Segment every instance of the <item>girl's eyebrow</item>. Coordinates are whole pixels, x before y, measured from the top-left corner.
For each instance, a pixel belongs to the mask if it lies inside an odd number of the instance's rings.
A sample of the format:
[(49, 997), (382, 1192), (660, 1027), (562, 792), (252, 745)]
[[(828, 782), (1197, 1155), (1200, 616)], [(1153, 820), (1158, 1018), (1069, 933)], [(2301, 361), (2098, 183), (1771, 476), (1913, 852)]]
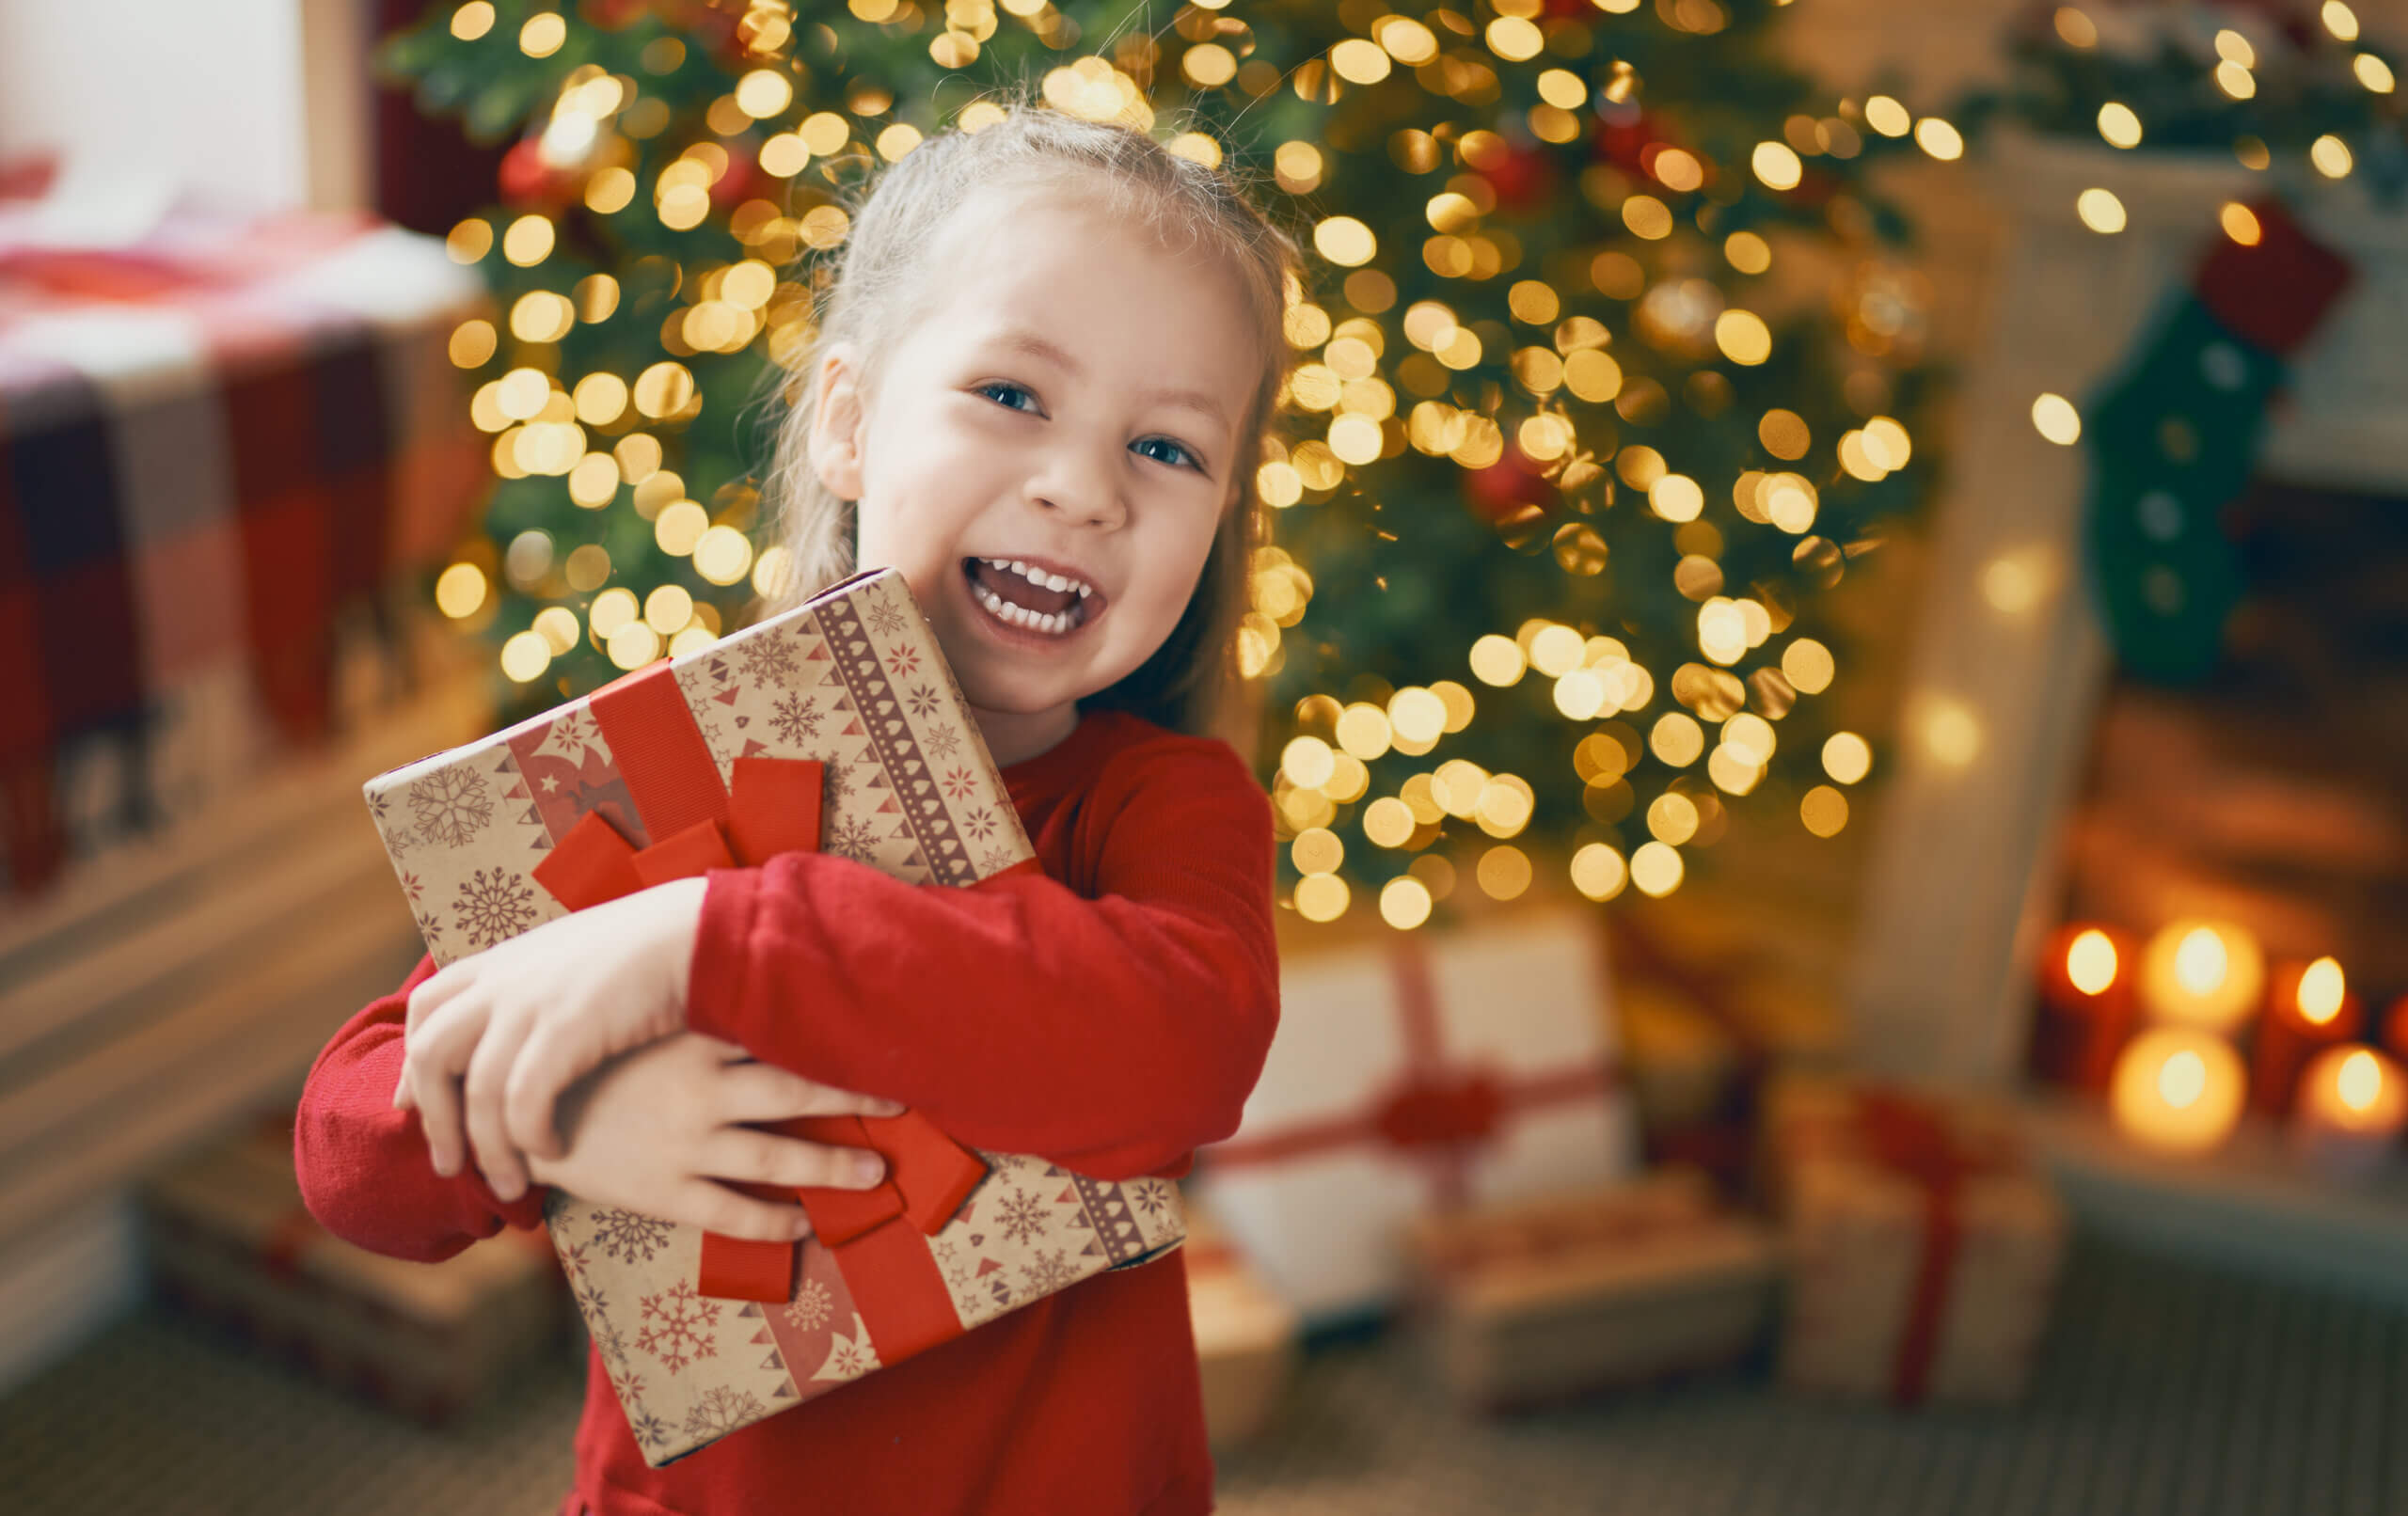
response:
[[(997, 345), (1024, 353), (1054, 364), (1075, 378), (1083, 376), (1084, 369), (1068, 351), (1039, 334), (1016, 327), (995, 335), (992, 340)], [(1155, 388), (1140, 391), (1138, 399), (1149, 403), (1157, 402), (1196, 411), (1223, 426), (1230, 424), (1225, 408), (1215, 398), (1197, 390), (1175, 388)]]

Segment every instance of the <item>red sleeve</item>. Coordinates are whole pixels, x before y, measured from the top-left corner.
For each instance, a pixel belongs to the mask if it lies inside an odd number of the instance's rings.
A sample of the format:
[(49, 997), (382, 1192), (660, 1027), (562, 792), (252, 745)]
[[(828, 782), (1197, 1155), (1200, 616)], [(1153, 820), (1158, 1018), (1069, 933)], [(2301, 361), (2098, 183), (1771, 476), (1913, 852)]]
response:
[(423, 958), (398, 990), (369, 1004), (347, 1022), (322, 1051), (308, 1076), (296, 1115), (294, 1161), (304, 1200), (309, 1212), (333, 1234), (375, 1253), (421, 1261), (440, 1261), (509, 1225), (531, 1229), (541, 1224), (545, 1188), (534, 1185), (514, 1205), (499, 1202), (471, 1161), (451, 1179), (436, 1175), (417, 1112), (392, 1110), (391, 1099), (402, 1067), (408, 994), (436, 971), (431, 958)]
[(1272, 920), (1273, 839), (1267, 799), (1233, 752), (1222, 744), (1167, 739), (1117, 754), (1084, 797), (1077, 825), (1097, 862), (1094, 899), (1032, 871), (965, 889), (910, 885), (838, 856), (788, 854), (758, 868), (712, 872), (698, 930), (689, 993), (689, 1024), (817, 1082), (905, 1101), (966, 1144), (1038, 1156), (1103, 1179), (1171, 1170), (1197, 1146), (1230, 1134), (1261, 1067), (1277, 1019), (1277, 975)]

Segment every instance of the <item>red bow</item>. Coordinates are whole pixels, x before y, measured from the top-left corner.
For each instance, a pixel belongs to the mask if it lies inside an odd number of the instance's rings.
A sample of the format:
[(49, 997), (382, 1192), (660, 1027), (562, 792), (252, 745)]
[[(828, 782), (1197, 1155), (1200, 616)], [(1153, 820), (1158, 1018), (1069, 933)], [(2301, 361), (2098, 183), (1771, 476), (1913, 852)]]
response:
[(1431, 1171), (1440, 1208), (1461, 1208), (1469, 1197), (1469, 1169), (1509, 1117), (1560, 1104), (1594, 1100), (1613, 1086), (1615, 1072), (1602, 1062), (1585, 1062), (1559, 1071), (1516, 1076), (1454, 1066), (1446, 1057), (1442, 1025), (1426, 956), (1418, 940), (1409, 934), (1396, 941), (1390, 955), (1406, 1056), (1403, 1076), (1377, 1103), (1367, 1109), (1217, 1145), (1210, 1150), (1209, 1162), (1218, 1170), (1270, 1163), (1375, 1140)]
[[(818, 761), (737, 757), (726, 788), (667, 662), (650, 666), (596, 691), (589, 702), (652, 843), (638, 850), (596, 811), (585, 813), (532, 873), (570, 910), (586, 908), (650, 886), (722, 868), (757, 864), (782, 852), (819, 850), (824, 766)], [(817, 1117), (778, 1124), (771, 1129), (808, 1141), (876, 1151), (886, 1160), (888, 1179), (868, 1192), (816, 1187), (794, 1189), (822, 1241), (831, 1247), (866, 1319), (880, 1322), (880, 1351), (893, 1360), (959, 1331), (943, 1290), (896, 1287), (933, 1271), (913, 1233), (935, 1235), (987, 1173), (983, 1161), (923, 1118), (910, 1112), (887, 1118)], [(705, 1232), (696, 1287), (701, 1295), (783, 1303), (791, 1298), (798, 1243), (744, 1240)], [(737, 1185), (759, 1198), (783, 1199), (788, 1192), (770, 1186)]]

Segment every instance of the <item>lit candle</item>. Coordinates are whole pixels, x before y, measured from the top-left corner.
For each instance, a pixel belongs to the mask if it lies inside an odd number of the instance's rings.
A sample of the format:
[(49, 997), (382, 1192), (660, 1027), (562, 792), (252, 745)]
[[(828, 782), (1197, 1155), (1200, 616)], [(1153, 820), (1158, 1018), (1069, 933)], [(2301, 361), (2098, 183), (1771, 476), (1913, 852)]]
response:
[(2335, 1047), (2317, 1055), (2301, 1081), (2291, 1131), (2294, 1144), (2306, 1160), (2336, 1178), (2363, 1179), (2385, 1166), (2399, 1145), (2403, 1127), (2408, 1127), (2408, 1083), (2399, 1064), (2376, 1050), (2362, 1047)]
[(2205, 1152), (2222, 1144), (2235, 1128), (2245, 1098), (2245, 1075), (2239, 1056), (2221, 1037), (2188, 1027), (2162, 1027), (2144, 1033), (2129, 1044), (2115, 1064), (2109, 1102), (2120, 1129), (2148, 1145), (2178, 1152)]
[(2327, 955), (2308, 964), (2289, 963), (2277, 967), (2265, 1013), (2258, 1026), (2253, 1055), (2250, 1105), (2273, 1116), (2290, 1110), (2302, 1068), (2319, 1050), (2357, 1039), (2364, 1020), (2363, 1005), (2348, 989), (2344, 973), (2337, 961)]
[(2135, 1009), (2129, 958), (2131, 946), (2100, 927), (2072, 924), (2053, 935), (2040, 966), (2038, 1004), (2036, 1008), (2031, 1047), (2032, 1070), (2037, 1078), (2081, 1089), (2104, 1090), (2116, 1055), (2131, 1034)]
[(2140, 991), (2145, 1008), (2154, 1021), (2228, 1034), (2239, 1030), (2257, 1008), (2264, 976), (2262, 956), (2254, 939), (2242, 928), (2227, 924), (2184, 920), (2162, 928), (2149, 942), (2140, 972)]

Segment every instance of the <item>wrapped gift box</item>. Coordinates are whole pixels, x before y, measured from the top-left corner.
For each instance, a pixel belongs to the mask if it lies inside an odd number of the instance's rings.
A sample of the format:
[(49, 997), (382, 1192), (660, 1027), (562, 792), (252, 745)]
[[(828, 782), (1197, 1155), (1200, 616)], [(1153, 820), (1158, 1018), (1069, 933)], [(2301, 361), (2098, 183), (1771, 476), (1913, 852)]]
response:
[(1423, 1327), (1438, 1375), (1460, 1402), (1486, 1411), (1518, 1408), (1570, 1395), (1726, 1366), (1754, 1350), (1769, 1325), (1778, 1271), (1775, 1244), (1768, 1228), (1719, 1204), (1703, 1175), (1668, 1170), (1637, 1182), (1425, 1218), (1413, 1227), (1411, 1246)]
[(1192, 1214), (1183, 1253), (1208, 1430), (1214, 1446), (1233, 1445), (1256, 1434), (1271, 1413), (1295, 1367), (1299, 1321), (1294, 1310), (1272, 1291), (1214, 1225)]
[(166, 1295), (221, 1320), (332, 1382), (360, 1389), (404, 1413), (439, 1422), (483, 1398), (519, 1364), (561, 1346), (569, 1334), (566, 1295), (550, 1248), (537, 1233), (505, 1232), (438, 1264), (413, 1262), (371, 1253), (327, 1234), (306, 1211), (293, 1171), (292, 1127), (289, 1120), (260, 1122), (198, 1152), (149, 1180), (140, 1191), (152, 1277)]
[[(481, 740), (388, 773), (367, 784), (370, 806), (433, 955), (448, 963), (563, 914), (669, 879), (821, 846), (908, 881), (963, 887), (1037, 865), (999, 772), (902, 576), (887, 569), (853, 576), (799, 608)], [(801, 1246), (738, 1241), (554, 1192), (547, 1219), (589, 1331), (648, 1461), (657, 1466), (1095, 1274), (1160, 1257), (1184, 1235), (1178, 1190), (1166, 1180), (1101, 1183), (1031, 1158), (967, 1150), (910, 1113), (884, 1119), (811, 1118), (784, 1128), (798, 1136), (881, 1151), (891, 1177), (875, 1192), (800, 1191), (816, 1234)]]
[(1309, 1324), (1324, 1324), (1392, 1305), (1405, 1285), (1404, 1231), (1418, 1214), (1613, 1180), (1631, 1170), (1635, 1132), (1617, 1075), (1615, 1040), (1601, 935), (1588, 913), (1527, 916), (1456, 933), (1389, 933), (1368, 944), (1284, 955), (1281, 1026), (1236, 1135), (1203, 1155), (1203, 1192), (1235, 1242)]
[(1930, 1398), (1997, 1403), (2020, 1398), (2049, 1319), (2067, 1232), (2066, 1210), (2021, 1140), (2012, 1110), (1966, 1097), (1934, 1096), (1827, 1078), (1794, 1077), (1777, 1083), (1767, 1098), (1768, 1193), (1783, 1224), (1792, 1278), (1782, 1359), (1782, 1380), (1793, 1387), (1892, 1398), (1903, 1404)]

